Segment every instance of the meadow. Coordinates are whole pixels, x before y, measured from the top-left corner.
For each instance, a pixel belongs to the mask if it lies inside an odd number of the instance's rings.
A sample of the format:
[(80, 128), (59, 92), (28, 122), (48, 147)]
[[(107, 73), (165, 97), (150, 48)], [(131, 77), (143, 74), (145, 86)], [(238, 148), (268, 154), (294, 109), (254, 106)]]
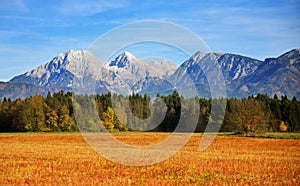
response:
[[(194, 134), (188, 143), (177, 154), (166, 160), (154, 165), (137, 167), (121, 165), (107, 160), (92, 150), (79, 133), (68, 134), (62, 133), (10, 133), (5, 134), (0, 134), (0, 185), (176, 185), (180, 184), (191, 185), (300, 185), (300, 139), (282, 139), (218, 136), (212, 144), (203, 152), (198, 151), (198, 146), (201, 138), (201, 134)], [(126, 143), (137, 145), (146, 145), (160, 141), (167, 137), (169, 133), (120, 133), (113, 136)]]

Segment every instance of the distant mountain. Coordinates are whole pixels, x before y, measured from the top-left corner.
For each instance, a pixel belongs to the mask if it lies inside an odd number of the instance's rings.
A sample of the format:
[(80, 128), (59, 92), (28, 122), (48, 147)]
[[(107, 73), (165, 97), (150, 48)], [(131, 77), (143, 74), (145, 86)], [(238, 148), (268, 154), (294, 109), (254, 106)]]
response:
[(124, 52), (113, 60), (104, 63), (97, 59), (91, 52), (84, 50), (73, 50), (60, 54), (49, 62), (37, 68), (19, 76), (14, 77), (8, 83), (0, 82), (0, 98), (7, 97), (15, 98), (20, 97), (27, 97), (36, 93), (44, 95), (49, 91), (56, 92), (60, 90), (71, 91), (76, 82), (88, 82), (91, 87), (95, 89), (96, 93), (105, 93), (109, 91), (123, 94), (140, 93), (146, 93), (155, 95), (157, 93), (166, 94), (171, 93), (176, 86), (189, 86), (189, 78), (196, 87), (200, 96), (206, 97), (210, 97), (210, 91), (205, 72), (213, 77), (210, 83), (218, 83), (220, 74), (216, 74), (215, 67), (212, 63), (217, 63), (221, 66), (227, 90), (227, 96), (242, 98), (253, 94), (266, 93), (271, 96), (275, 94), (282, 95), (286, 95), (291, 98), (293, 95), (300, 99), (300, 49), (294, 49), (276, 58), (268, 58), (262, 61), (234, 54), (214, 53), (209, 53), (197, 52), (187, 60), (179, 67), (166, 61), (162, 61), (146, 62), (136, 57), (129, 52)]
[[(35, 94), (39, 94), (43, 96), (46, 96), (48, 92), (58, 92), (63, 89), (56, 87), (47, 87), (41, 86), (25, 83), (5, 83), (1, 82), (0, 85), (0, 98), (4, 98), (4, 97), (13, 99), (20, 98), (24, 98), (29, 97)], [(67, 89), (66, 87), (65, 91), (70, 91), (73, 89)]]
[[(162, 61), (146, 62), (136, 57), (129, 52), (125, 52), (118, 56), (115, 60), (104, 63), (99, 60), (90, 52), (86, 50), (71, 50), (65, 53), (60, 54), (49, 62), (23, 74), (15, 77), (9, 81), (7, 85), (10, 87), (12, 86), (21, 91), (15, 91), (14, 93), (10, 93), (11, 89), (3, 88), (0, 92), (0, 97), (10, 97), (14, 98), (21, 97), (27, 97), (34, 94), (43, 94), (48, 91), (53, 92), (61, 90), (68, 91), (72, 91), (72, 88), (77, 88), (77, 84), (75, 87), (75, 82), (84, 82), (91, 83), (90, 85), (84, 84), (86, 86), (91, 86), (87, 88), (95, 88), (95, 93), (105, 93), (109, 91), (124, 94), (130, 94), (133, 92), (141, 92), (145, 88), (152, 87), (148, 83), (162, 82), (159, 79), (165, 78), (171, 76), (177, 68), (177, 66), (167, 61)], [(86, 92), (86, 90), (82, 90), (82, 92)]]
[[(179, 78), (185, 73), (189, 74), (189, 75), (198, 89), (199, 95), (209, 97), (209, 86), (205, 75), (202, 71), (209, 72), (213, 72), (213, 66), (207, 64), (215, 60), (222, 68), (223, 74), (226, 83), (227, 93), (228, 97), (235, 97), (239, 98), (246, 97), (250, 95), (256, 95), (260, 93), (262, 94), (266, 93), (271, 96), (275, 94), (279, 95), (286, 95), (291, 98), (295, 96), (300, 99), (300, 49), (294, 49), (276, 58), (268, 58), (263, 61), (258, 60), (243, 56), (233, 54), (211, 53), (203, 53), (199, 52), (195, 54), (189, 59), (183, 63), (179, 69), (174, 74), (174, 76), (184, 82), (184, 81)], [(218, 79), (216, 76), (216, 82)]]
[(104, 64), (102, 70), (101, 79), (108, 85), (110, 89), (112, 89), (116, 92), (125, 92), (130, 94), (133, 92), (141, 92), (154, 84), (158, 80), (166, 78), (170, 76), (174, 73), (177, 68), (177, 66), (167, 61), (162, 61), (146, 62), (136, 57), (129, 52), (125, 52), (120, 55), (114, 60)]
[(300, 99), (300, 49), (294, 49), (282, 55), (277, 58), (267, 58), (264, 62), (260, 64), (255, 72), (249, 75), (244, 77), (238, 81), (232, 83), (236, 85), (236, 89), (231, 89), (236, 95), (245, 96), (250, 94), (267, 93), (268, 95), (272, 95), (277, 94), (278, 96), (282, 95), (286, 95), (291, 98), (295, 96)]
[(198, 95), (205, 97), (210, 97), (210, 93), (209, 84), (207, 78), (208, 74), (211, 78), (211, 84), (217, 84), (220, 79), (220, 74), (217, 74), (216, 67), (214, 64), (219, 64), (222, 70), (224, 78), (225, 83), (227, 88), (227, 92), (228, 96), (233, 96), (234, 93), (236, 97), (241, 97), (234, 92), (236, 85), (232, 85), (232, 82), (237, 81), (254, 73), (263, 62), (258, 60), (238, 55), (233, 54), (213, 53), (215, 52), (210, 53), (197, 52), (193, 56), (183, 63), (173, 75), (172, 79), (177, 79), (178, 82), (185, 84), (187, 80), (185, 75), (188, 74), (191, 79), (196, 86), (198, 90)]
[(97, 64), (102, 65), (100, 64), (104, 64), (98, 60), (91, 52), (84, 50), (71, 50), (65, 53), (60, 54), (49, 62), (19, 76), (15, 77), (8, 82), (11, 83), (26, 83), (40, 86), (51, 87), (60, 87), (63, 89), (67, 87), (71, 89), (74, 77), (81, 78), (89, 74), (94, 77), (96, 77), (95, 73), (97, 73), (91, 66), (91, 64)]

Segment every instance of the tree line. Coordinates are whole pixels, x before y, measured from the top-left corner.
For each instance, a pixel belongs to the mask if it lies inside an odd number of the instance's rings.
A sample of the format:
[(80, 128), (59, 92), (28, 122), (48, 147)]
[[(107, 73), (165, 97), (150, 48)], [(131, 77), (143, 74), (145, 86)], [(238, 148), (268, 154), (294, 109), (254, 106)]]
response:
[[(53, 94), (49, 93), (45, 98), (40, 95), (35, 95), (25, 99), (18, 99), (14, 100), (3, 98), (0, 102), (0, 132), (52, 132), (77, 131), (81, 130), (95, 132), (108, 131), (112, 132), (121, 131), (150, 131), (173, 132), (181, 118), (199, 117), (194, 121), (197, 121), (196, 129), (190, 127), (190, 123), (186, 122), (182, 125), (180, 131), (197, 132), (204, 132), (208, 124), (219, 126), (221, 132), (234, 132), (240, 134), (252, 134), (268, 132), (293, 132), (300, 131), (300, 103), (294, 96), (291, 100), (284, 96), (278, 97), (275, 93), (274, 98), (264, 94), (241, 99), (231, 98), (220, 98), (219, 101), (226, 101), (225, 115), (220, 122), (211, 117), (213, 99), (197, 98), (193, 98), (185, 99), (176, 91), (169, 95), (158, 95), (152, 100), (149, 95), (134, 94), (127, 96), (118, 95), (109, 93), (100, 95), (74, 95), (70, 92), (65, 93), (62, 91)], [(195, 109), (188, 112), (182, 112), (186, 106), (183, 102), (192, 103), (199, 103), (199, 110)], [(77, 125), (75, 121), (83, 121), (84, 125)], [(91, 113), (96, 113), (97, 117), (93, 117)], [(156, 117), (151, 118), (151, 113)], [(74, 111), (80, 112), (74, 115)], [(156, 118), (162, 118), (159, 122)]]

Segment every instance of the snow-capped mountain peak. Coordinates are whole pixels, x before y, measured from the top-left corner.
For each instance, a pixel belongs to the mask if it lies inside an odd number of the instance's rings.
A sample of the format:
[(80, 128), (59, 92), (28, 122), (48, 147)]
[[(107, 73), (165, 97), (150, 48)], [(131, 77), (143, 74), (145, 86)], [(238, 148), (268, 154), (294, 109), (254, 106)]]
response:
[(131, 53), (127, 51), (126, 50), (123, 54), (123, 56), (126, 56), (129, 60), (133, 60), (137, 58)]
[(78, 78), (82, 78), (87, 73), (91, 74), (95, 74), (96, 69), (100, 69), (95, 67), (99, 66), (99, 68), (102, 64), (90, 51), (84, 50), (71, 50), (64, 53), (59, 54), (46, 64), (40, 66), (33, 70), (29, 71), (22, 75), (13, 78), (10, 82), (19, 82), (28, 83), (36, 85), (47, 86), (53, 86), (58, 84), (63, 87), (72, 87), (72, 81), (74, 77)]
[[(198, 52), (188, 59), (177, 69), (177, 66), (167, 61), (160, 60), (147, 62), (135, 56), (129, 52), (124, 52), (113, 60), (102, 64), (91, 52), (84, 50), (73, 50), (60, 54), (47, 63), (36, 68), (22, 75), (15, 77), (8, 82), (14, 84), (24, 83), (54, 91), (61, 90), (65, 90), (72, 91), (73, 80), (80, 82), (91, 82), (90, 86), (96, 86), (98, 94), (107, 91), (121, 93), (133, 93), (131, 92), (154, 93), (157, 91), (165, 91), (166, 87), (169, 87), (171, 92), (174, 88), (169, 84), (175, 80), (184, 87), (189, 77), (196, 86), (200, 96), (209, 96), (209, 87), (206, 76), (214, 77), (210, 84), (218, 80), (219, 74), (214, 74), (216, 61), (221, 66), (227, 89), (228, 95), (240, 97), (247, 96), (252, 94), (265, 93), (272, 95), (275, 93), (282, 95), (295, 96), (300, 97), (300, 91), (299, 87), (300, 77), (300, 49), (294, 49), (276, 58), (269, 58), (264, 61), (254, 59), (244, 56), (234, 54), (222, 53), (208, 53)], [(296, 87), (294, 90), (289, 87)], [(35, 93), (30, 91), (30, 95)]]
[[(146, 79), (159, 78), (159, 79), (168, 77), (176, 71), (177, 66), (165, 61), (147, 62), (135, 56), (126, 50), (125, 52), (116, 57), (113, 61), (106, 62), (104, 66), (102, 71), (104, 72), (101, 78), (103, 80), (112, 87), (114, 87), (114, 91), (120, 88), (127, 89), (124, 91), (129, 93), (133, 91), (136, 92), (142, 91)], [(151, 80), (147, 82), (152, 82)]]
[(130, 64), (130, 63), (134, 63), (134, 62), (139, 60), (139, 59), (129, 52), (127, 51), (126, 51), (121, 54), (122, 55), (117, 56), (115, 60), (114, 60), (107, 64), (110, 66), (116, 66), (120, 68), (122, 68)]

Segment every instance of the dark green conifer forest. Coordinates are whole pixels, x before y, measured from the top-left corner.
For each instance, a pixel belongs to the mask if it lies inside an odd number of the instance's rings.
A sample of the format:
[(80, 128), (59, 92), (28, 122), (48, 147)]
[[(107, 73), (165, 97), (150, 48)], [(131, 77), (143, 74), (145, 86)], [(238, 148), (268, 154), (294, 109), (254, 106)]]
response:
[[(147, 95), (134, 94), (127, 97), (110, 93), (101, 95), (77, 95), (76, 99), (81, 99), (83, 102), (90, 99), (94, 100), (96, 110), (101, 121), (105, 128), (111, 132), (126, 131), (149, 131), (172, 132), (176, 127), (180, 118), (184, 114), (188, 117), (192, 113), (181, 113), (182, 106), (181, 101), (185, 99), (175, 91), (169, 95), (158, 95), (153, 100)], [(227, 102), (224, 119), (221, 124), (220, 132), (233, 132), (239, 134), (253, 134), (269, 132), (293, 132), (300, 131), (300, 103), (295, 97), (291, 100), (284, 96), (278, 98), (278, 96), (271, 97), (261, 94), (242, 99), (231, 98), (227, 98)], [(62, 90), (61, 92), (50, 94), (44, 97), (37, 95), (24, 99), (18, 99), (14, 100), (3, 98), (0, 102), (0, 132), (52, 132), (79, 131), (76, 122), (73, 108), (74, 104), (73, 100), (74, 98), (71, 92), (64, 93)], [(188, 101), (199, 102), (200, 112), (196, 113), (198, 120), (195, 132), (204, 132), (210, 119), (212, 99), (198, 98), (192, 98)], [(150, 117), (151, 113), (150, 107), (151, 103), (156, 108), (152, 112), (156, 115), (163, 114), (163, 110), (159, 109), (161, 104), (157, 98), (164, 101), (167, 107), (165, 116), (161, 123), (153, 128), (145, 123), (135, 122), (134, 118), (138, 118), (142, 121)], [(85, 131), (94, 131), (100, 123), (90, 118), (85, 126)], [(185, 123), (182, 130), (188, 132), (194, 132), (188, 127), (189, 123)], [(129, 100), (129, 107), (125, 107), (124, 100)], [(114, 108), (124, 111), (116, 114)], [(135, 117), (127, 117), (130, 111)], [(115, 105), (112, 105), (112, 99), (117, 100)], [(85, 117), (89, 117), (88, 113), (86, 113)]]

